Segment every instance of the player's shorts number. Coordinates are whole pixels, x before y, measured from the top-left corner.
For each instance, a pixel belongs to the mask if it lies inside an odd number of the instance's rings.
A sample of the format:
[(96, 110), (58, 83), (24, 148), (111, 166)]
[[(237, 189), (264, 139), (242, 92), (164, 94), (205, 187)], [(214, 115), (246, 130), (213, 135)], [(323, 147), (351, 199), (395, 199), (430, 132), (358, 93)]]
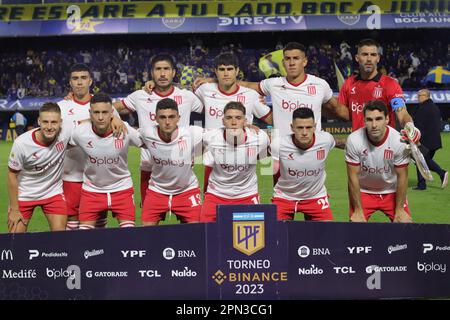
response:
[(324, 210), (328, 208), (329, 208), (329, 203), (327, 197), (323, 197), (325, 198), (321, 198), (317, 200), (317, 203), (323, 207), (320, 209)]
[(191, 207), (195, 207), (200, 205), (201, 201), (200, 196), (200, 194), (195, 194), (197, 195), (193, 195), (189, 197), (189, 199), (191, 202)]

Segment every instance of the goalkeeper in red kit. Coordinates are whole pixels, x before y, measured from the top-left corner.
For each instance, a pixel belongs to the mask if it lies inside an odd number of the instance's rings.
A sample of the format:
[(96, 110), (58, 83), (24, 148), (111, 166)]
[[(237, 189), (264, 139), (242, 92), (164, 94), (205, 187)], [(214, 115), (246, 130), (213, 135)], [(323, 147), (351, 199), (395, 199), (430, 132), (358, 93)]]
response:
[(396, 80), (378, 72), (377, 65), (380, 61), (379, 46), (375, 40), (369, 39), (364, 39), (358, 43), (358, 51), (355, 57), (359, 65), (359, 74), (349, 77), (344, 83), (339, 93), (338, 101), (347, 106), (352, 124), (352, 130), (355, 131), (360, 128), (364, 127), (363, 107), (368, 101), (375, 100), (380, 100), (384, 102), (388, 108), (389, 122), (389, 126), (395, 128), (395, 118), (397, 117), (402, 128), (401, 132), (404, 140), (408, 140), (414, 143), (418, 143), (421, 135), (419, 129), (415, 128), (412, 118), (407, 111), (402, 89)]

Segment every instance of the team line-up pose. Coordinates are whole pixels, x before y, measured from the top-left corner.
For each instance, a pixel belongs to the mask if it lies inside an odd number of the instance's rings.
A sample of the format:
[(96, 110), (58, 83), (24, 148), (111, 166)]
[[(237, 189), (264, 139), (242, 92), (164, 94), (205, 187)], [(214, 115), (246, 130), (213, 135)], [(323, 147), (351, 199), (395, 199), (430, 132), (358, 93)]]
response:
[[(219, 55), (213, 62), (217, 79), (210, 83), (198, 79), (194, 92), (178, 88), (172, 83), (175, 75), (174, 61), (169, 55), (159, 54), (152, 59), (150, 68), (153, 80), (145, 87), (114, 103), (106, 93), (90, 94), (91, 76), (88, 66), (76, 65), (70, 70), (71, 94), (58, 104), (47, 103), (39, 110), (39, 127), (22, 135), (14, 142), (9, 159), (8, 185), (9, 197), (8, 227), (10, 232), (25, 232), (35, 207), (41, 206), (52, 231), (101, 228), (106, 226), (108, 210), (118, 219), (120, 227), (135, 226), (134, 190), (127, 159), (129, 146), (141, 147), (142, 225), (157, 225), (169, 211), (183, 223), (216, 221), (216, 209), (219, 204), (260, 204), (256, 170), (257, 161), (269, 157), (273, 159), (273, 203), (277, 205), (278, 220), (291, 220), (298, 211), (305, 214), (305, 220), (330, 221), (333, 217), (325, 184), (326, 179), (325, 162), (331, 149), (343, 143), (321, 129), (321, 110), (325, 115), (353, 121), (353, 131), (345, 146), (345, 160), (347, 164), (350, 221), (365, 222), (375, 210), (382, 210), (393, 222), (411, 222), (406, 196), (409, 154), (404, 141), (419, 143), (420, 134), (406, 110), (401, 88), (375, 70), (379, 59), (376, 41), (364, 40), (359, 44), (356, 59), (360, 65), (360, 76), (347, 79), (338, 99), (334, 98), (330, 87), (323, 79), (304, 73), (307, 62), (305, 46), (290, 42), (283, 51), (283, 63), (288, 76), (251, 83), (236, 80), (239, 70), (237, 58), (229, 53)], [(205, 169), (203, 205), (198, 180), (193, 170), (194, 158), (203, 158)], [(126, 111), (137, 112), (139, 119), (138, 131), (121, 121), (118, 114)], [(272, 137), (252, 126), (253, 115), (274, 126), (276, 133)], [(191, 112), (205, 113), (205, 127), (189, 126)], [(396, 131), (392, 125), (392, 119), (396, 114), (407, 130)], [(260, 95), (271, 95), (274, 103), (270, 110)]]

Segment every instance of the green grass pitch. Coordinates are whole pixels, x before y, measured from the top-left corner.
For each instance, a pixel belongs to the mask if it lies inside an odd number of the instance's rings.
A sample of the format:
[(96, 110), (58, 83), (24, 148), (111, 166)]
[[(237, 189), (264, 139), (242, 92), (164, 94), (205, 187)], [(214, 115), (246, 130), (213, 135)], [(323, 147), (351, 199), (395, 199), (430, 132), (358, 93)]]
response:
[[(408, 200), (414, 222), (423, 223), (450, 223), (450, 187), (444, 190), (440, 189), (440, 178), (434, 173), (434, 182), (428, 183), (427, 191), (415, 191), (410, 188), (415, 186), (417, 181), (415, 166), (412, 163), (409, 167), (409, 179)], [(330, 198), (330, 204), (336, 221), (348, 221), (347, 181), (343, 150), (333, 149), (327, 160), (327, 177), (326, 184)], [(7, 220), (8, 198), (6, 182), (7, 178), (7, 162), (12, 143), (0, 141), (0, 180), (5, 184), (0, 193), (0, 233), (7, 232)], [(259, 169), (259, 189), (262, 203), (270, 203), (272, 192), (272, 175), (264, 175), (260, 172), (268, 171), (266, 165), (260, 164)], [(140, 203), (139, 184), (139, 150), (131, 147), (129, 157), (129, 166), (135, 186), (135, 196), (136, 204)], [(442, 133), (444, 148), (437, 152), (435, 159), (444, 170), (450, 170), (450, 133)], [(28, 230), (32, 232), (43, 231), (48, 231), (48, 224), (39, 207), (35, 211)], [(380, 222), (389, 222), (388, 218), (380, 212), (376, 212), (369, 221)], [(202, 165), (195, 165), (195, 171), (203, 187), (203, 169)], [(175, 217), (167, 215), (165, 223), (178, 223)], [(114, 218), (109, 217), (108, 227), (116, 227), (117, 223)], [(141, 225), (140, 218), (140, 208), (136, 207), (137, 225)], [(303, 220), (303, 214), (296, 214), (296, 220)]]

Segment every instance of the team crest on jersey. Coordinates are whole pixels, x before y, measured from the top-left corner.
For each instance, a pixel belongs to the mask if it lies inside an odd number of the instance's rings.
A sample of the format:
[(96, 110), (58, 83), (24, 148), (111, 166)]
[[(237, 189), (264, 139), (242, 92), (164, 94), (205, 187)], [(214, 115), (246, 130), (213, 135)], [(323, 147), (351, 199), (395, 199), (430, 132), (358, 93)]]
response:
[(377, 99), (382, 97), (383, 89), (382, 87), (375, 87), (373, 93), (373, 97)]
[(316, 93), (316, 86), (314, 85), (308, 85), (307, 87), (307, 91), (309, 95), (315, 95)]
[(183, 151), (187, 149), (187, 143), (185, 139), (179, 139), (177, 143), (178, 143), (178, 147), (180, 151)]
[(119, 149), (123, 148), (124, 144), (124, 140), (122, 139), (114, 139), (114, 143), (115, 149)]
[(244, 95), (238, 95), (237, 98), (237, 102), (239, 102), (243, 104), (245, 104), (245, 99), (246, 99)]
[(385, 149), (384, 152), (384, 158), (385, 160), (389, 160), (393, 159), (394, 154), (393, 150), (387, 149)]
[(325, 150), (323, 149), (319, 149), (321, 150), (317, 150), (316, 155), (317, 160), (323, 160), (325, 157)]
[(181, 105), (182, 103), (182, 96), (174, 96), (173, 99), (178, 105)]
[(64, 142), (62, 141), (60, 141), (56, 143), (55, 147), (58, 152), (62, 152), (60, 151), (64, 150)]

